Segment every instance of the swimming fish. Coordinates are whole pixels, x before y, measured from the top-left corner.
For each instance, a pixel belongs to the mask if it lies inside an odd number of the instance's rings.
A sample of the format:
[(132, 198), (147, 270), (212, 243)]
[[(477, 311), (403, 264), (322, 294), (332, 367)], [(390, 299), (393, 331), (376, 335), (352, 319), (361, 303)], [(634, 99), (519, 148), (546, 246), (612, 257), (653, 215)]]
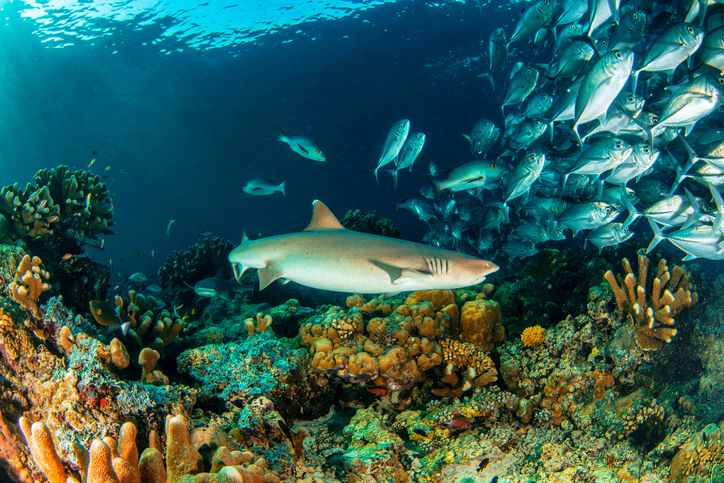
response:
[(119, 327), (122, 323), (116, 312), (116, 306), (112, 303), (101, 300), (90, 300), (89, 303), (91, 314), (98, 324), (105, 327)]
[(263, 196), (272, 195), (278, 192), (285, 196), (285, 182), (277, 183), (273, 180), (256, 178), (256, 179), (249, 180), (243, 188), (244, 192), (250, 195), (259, 196)]
[(302, 136), (287, 136), (281, 128), (279, 128), (279, 132), (277, 137), (277, 141), (288, 144), (293, 151), (305, 158), (319, 162), (325, 162), (326, 160), (323, 152), (316, 145), (313, 141), (306, 137)]
[(398, 157), (408, 136), (410, 128), (410, 120), (404, 119), (394, 123), (387, 136), (380, 155), (377, 166), (374, 170), (375, 179), (379, 182), (378, 177), (378, 171), (383, 167), (395, 161)]
[(174, 224), (176, 220), (172, 218), (171, 218), (168, 223), (167, 225), (166, 232), (168, 237), (170, 237), (171, 228), (173, 224)]
[(473, 161), (458, 167), (451, 170), (444, 179), (431, 181), (436, 191), (449, 190), (453, 192), (478, 189), (486, 187), (491, 188), (502, 175), (506, 171), (504, 167), (494, 162), (477, 161)]
[(311, 222), (304, 231), (251, 240), (246, 239), (227, 256), (238, 281), (247, 268), (256, 268), (261, 290), (280, 277), (309, 287), (340, 292), (369, 293), (387, 293), (416, 290), (461, 288), (479, 283), (499, 268), (495, 263), (453, 251), (432, 247), (418, 243), (353, 231), (344, 228), (328, 208), (320, 200), (314, 200)]

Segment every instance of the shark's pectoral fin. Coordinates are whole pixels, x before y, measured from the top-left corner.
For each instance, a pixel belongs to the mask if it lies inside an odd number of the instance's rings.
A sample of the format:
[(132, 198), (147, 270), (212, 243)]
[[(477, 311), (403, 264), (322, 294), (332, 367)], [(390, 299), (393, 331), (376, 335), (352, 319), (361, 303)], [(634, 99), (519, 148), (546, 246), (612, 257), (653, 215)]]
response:
[(268, 267), (258, 269), (257, 273), (259, 281), (259, 289), (262, 290), (266, 288), (270, 284), (284, 275), (277, 270), (270, 266)]
[(393, 285), (399, 285), (415, 281), (428, 280), (434, 275), (429, 272), (420, 271), (412, 269), (402, 269), (400, 276), (396, 279), (392, 280)]
[(394, 281), (400, 278), (402, 270), (401, 268), (376, 260), (370, 260), (370, 263), (375, 266), (386, 272), (390, 278), (391, 282), (394, 283)]
[(235, 280), (240, 283), (242, 276), (247, 269), (247, 268), (249, 268), (242, 264), (238, 263), (232, 263), (232, 268)]

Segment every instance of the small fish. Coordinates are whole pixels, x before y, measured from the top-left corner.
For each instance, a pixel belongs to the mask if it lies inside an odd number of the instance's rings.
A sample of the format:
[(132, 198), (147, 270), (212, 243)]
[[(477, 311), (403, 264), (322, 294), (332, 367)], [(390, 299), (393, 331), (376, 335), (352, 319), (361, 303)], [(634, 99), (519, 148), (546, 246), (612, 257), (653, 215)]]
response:
[(374, 170), (375, 177), (378, 182), (378, 173), (379, 169), (393, 162), (397, 159), (408, 136), (410, 128), (410, 120), (404, 119), (394, 123), (387, 135), (377, 166)]
[(568, 209), (561, 214), (559, 218), (559, 223), (573, 231), (574, 236), (580, 231), (594, 229), (611, 222), (621, 213), (608, 203), (595, 201), (569, 205)]
[(504, 116), (504, 107), (522, 103), (534, 90), (538, 81), (539, 75), (539, 71), (533, 67), (529, 66), (527, 67), (522, 67), (513, 74), (504, 99), (501, 105), (501, 110)]
[(646, 143), (638, 143), (632, 147), (632, 152), (625, 161), (614, 168), (611, 173), (603, 180), (611, 184), (625, 185), (629, 181), (634, 178), (643, 176), (644, 173), (651, 168), (658, 158), (660, 153), (659, 150), (652, 148)]
[(145, 288), (146, 291), (153, 293), (161, 293), (162, 291), (161, 287), (157, 284), (151, 284), (146, 287)]
[(640, 72), (655, 72), (664, 71), (673, 72), (678, 66), (689, 58), (700, 46), (704, 38), (704, 34), (698, 27), (682, 22), (671, 26), (658, 36), (647, 50), (643, 65), (638, 69), (632, 72), (632, 92), (636, 92), (637, 83)]
[(113, 328), (121, 326), (122, 322), (119, 318), (116, 312), (117, 307), (113, 304), (102, 300), (90, 300), (89, 305), (91, 314), (96, 322), (103, 327), (111, 327)]
[(91, 159), (88, 165), (88, 168), (90, 168), (95, 164), (96, 160), (94, 157), (93, 159)]
[(168, 222), (166, 230), (167, 236), (168, 237), (172, 236), (171, 235), (171, 228), (173, 224), (174, 224), (176, 220), (172, 218)]
[(587, 66), (594, 55), (594, 49), (589, 43), (578, 40), (574, 40), (565, 46), (561, 53), (560, 57), (553, 62), (547, 72), (547, 77), (554, 80), (567, 79), (575, 77)]
[(557, 2), (553, 0), (538, 0), (525, 9), (518, 21), (508, 43), (508, 44), (534, 36), (542, 29), (550, 24), (557, 6)]
[(85, 206), (86, 210), (89, 210), (91, 205), (92, 193), (89, 192), (86, 197), (85, 200)]
[(473, 127), (470, 135), (463, 134), (463, 136), (470, 144), (471, 152), (477, 156), (485, 158), (492, 147), (497, 141), (500, 135), (500, 129), (490, 120), (486, 119), (478, 120)]
[(629, 49), (634, 48), (644, 35), (647, 24), (647, 15), (645, 11), (636, 8), (631, 5), (628, 5), (621, 10), (621, 21), (614, 32), (609, 42), (609, 46), (610, 50)]
[(285, 182), (277, 183), (272, 180), (255, 178), (257, 179), (249, 180), (243, 188), (244, 192), (250, 195), (259, 196), (263, 196), (272, 195), (278, 192), (285, 196)]
[(591, 175), (598, 177), (605, 172), (617, 167), (627, 159), (632, 152), (632, 147), (624, 140), (615, 138), (604, 138), (585, 146), (577, 159), (575, 167), (565, 175), (563, 177), (563, 187), (565, 188), (567, 179), (570, 174)]
[(496, 163), (491, 163), (480, 161), (473, 161), (453, 169), (448, 173), (445, 179), (431, 181), (437, 191), (449, 190), (454, 192), (461, 191), (487, 188), (492, 189), (497, 180), (501, 177), (506, 170), (504, 167)]
[(553, 97), (547, 93), (539, 92), (528, 100), (523, 116), (527, 118), (538, 118), (543, 116), (550, 108), (553, 102)]
[(112, 167), (111, 165), (106, 165), (104, 169), (104, 171), (108, 172), (109, 171), (113, 168)]
[(377, 397), (384, 397), (390, 394), (390, 393), (389, 389), (381, 387), (368, 387), (367, 386), (366, 391), (373, 395)]
[(150, 252), (150, 256), (153, 258), (155, 258), (155, 249), (152, 249)]
[(148, 278), (144, 273), (140, 272), (136, 272), (134, 273), (128, 277), (128, 280), (135, 283), (142, 284), (148, 282)]
[(62, 257), (62, 260), (68, 260), (73, 257), (73, 254), (69, 253), (65, 253)]
[(651, 144), (653, 144), (653, 138), (666, 127), (685, 127), (685, 137), (698, 121), (713, 112), (719, 104), (720, 95), (717, 86), (704, 75), (696, 78), (689, 84), (678, 90), (669, 100), (659, 118), (658, 122), (649, 128)]
[(456, 418), (444, 422), (443, 424), (448, 427), (457, 430), (466, 430), (472, 428), (472, 424), (468, 420), (460, 418)]
[(493, 72), (500, 70), (506, 62), (508, 53), (508, 45), (506, 39), (506, 34), (504, 29), (500, 27), (491, 32), (489, 40), (489, 69), (487, 73), (478, 75), (478, 77), (487, 79), (490, 83), (493, 90), (495, 89), (495, 84), (493, 76), (492, 77)]
[(504, 194), (504, 207), (509, 201), (527, 193), (532, 185), (540, 176), (545, 163), (545, 154), (541, 152), (534, 152), (526, 154), (512, 171), (508, 178), (506, 188)]
[(583, 80), (576, 98), (575, 111), (575, 119), (572, 128), (580, 143), (577, 126), (603, 117), (626, 83), (632, 70), (634, 55), (631, 50), (616, 50), (604, 54), (593, 66)]
[(397, 204), (397, 210), (402, 209), (410, 211), (416, 215), (422, 221), (429, 224), (431, 219), (435, 218), (435, 215), (428, 203), (422, 200), (415, 198), (411, 198), (402, 203)]
[(414, 163), (423, 149), (426, 137), (424, 133), (416, 132), (410, 135), (404, 145), (399, 156), (394, 170), (391, 171), (394, 186), (397, 187), (398, 171), (408, 168), (411, 172)]
[(220, 298), (228, 301), (232, 300), (235, 293), (244, 293), (243, 287), (232, 281), (226, 280), (217, 276), (203, 279), (197, 282), (192, 288), (198, 296), (206, 298)]
[(315, 143), (308, 138), (303, 136), (287, 136), (280, 127), (277, 138), (277, 141), (288, 144), (293, 151), (305, 158), (319, 162), (325, 162), (326, 159), (322, 151), (317, 147)]

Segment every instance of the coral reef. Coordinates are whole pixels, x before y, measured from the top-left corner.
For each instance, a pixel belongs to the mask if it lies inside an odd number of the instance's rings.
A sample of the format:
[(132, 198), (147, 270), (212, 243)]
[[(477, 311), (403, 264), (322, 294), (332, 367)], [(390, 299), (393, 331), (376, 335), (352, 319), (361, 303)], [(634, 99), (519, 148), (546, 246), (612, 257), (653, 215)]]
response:
[(222, 272), (222, 276), (226, 277), (230, 276), (227, 258), (233, 247), (232, 243), (223, 238), (214, 236), (203, 237), (203, 238), (183, 252), (176, 251), (169, 255), (159, 269), (158, 274), (162, 283), (176, 289), (186, 289), (193, 286), (198, 281), (208, 277), (212, 277)]
[[(576, 259), (567, 251), (546, 250), (529, 260), (496, 290), (490, 283), (462, 290), (432, 290), (371, 298), (352, 294), (342, 303), (306, 307), (297, 299), (279, 304), (199, 300), (187, 285), (225, 270), (229, 242), (208, 236), (187, 252), (170, 257), (161, 269), (165, 290), (153, 296), (134, 291), (106, 302), (109, 271), (83, 254), (81, 245), (105, 232), (101, 208), (86, 209), (76, 193), (60, 202), (56, 193), (90, 192), (89, 203), (107, 204), (96, 179), (66, 168), (44, 171), (26, 191), (6, 186), (0, 206), (0, 233), (17, 244), (0, 246), (0, 479), (12, 481), (157, 481), (188, 482), (257, 481), (688, 481), (721, 479), (724, 463), (722, 453), (722, 352), (721, 324), (723, 275), (700, 292), (702, 301), (680, 321), (682, 311), (699, 300), (690, 279), (706, 285), (705, 270), (694, 268), (689, 272), (660, 260), (655, 270), (641, 254), (637, 273), (625, 260), (624, 273), (617, 278), (600, 257)], [(85, 221), (67, 219), (75, 209)], [(355, 216), (372, 227), (371, 217)], [(93, 226), (90, 215), (102, 220)]]
[(41, 295), (50, 289), (49, 284), (43, 280), (48, 280), (50, 277), (49, 273), (41, 268), (41, 261), (39, 257), (31, 257), (26, 254), (21, 261), (16, 271), (14, 280), (10, 283), (9, 288), (13, 299), (19, 304), (30, 311), (34, 317), (39, 317), (38, 303)]
[(378, 217), (373, 213), (366, 213), (359, 209), (354, 209), (346, 212), (341, 222), (343, 226), (349, 229), (362, 232), (380, 235), (397, 238), (400, 236), (400, 230), (390, 219)]
[(610, 270), (605, 273), (604, 277), (613, 290), (618, 309), (628, 311), (637, 324), (635, 340), (641, 349), (646, 350), (661, 349), (665, 343), (669, 343), (677, 331), (674, 317), (684, 309), (697, 302), (698, 297), (689, 280), (689, 275), (682, 267), (674, 265), (670, 272), (665, 259), (660, 259), (655, 275), (652, 271), (651, 284), (649, 289), (649, 260), (641, 250), (638, 255), (638, 274), (635, 275), (628, 259), (623, 259), (622, 263), (625, 273), (616, 275)]
[(0, 188), (0, 213), (9, 220), (17, 238), (24, 239), (53, 235), (72, 239), (80, 243), (98, 244), (98, 236), (111, 233), (112, 205), (107, 187), (98, 176), (86, 170), (75, 170), (62, 165), (54, 168), (40, 170), (34, 175), (33, 182), (21, 190), (17, 184)]

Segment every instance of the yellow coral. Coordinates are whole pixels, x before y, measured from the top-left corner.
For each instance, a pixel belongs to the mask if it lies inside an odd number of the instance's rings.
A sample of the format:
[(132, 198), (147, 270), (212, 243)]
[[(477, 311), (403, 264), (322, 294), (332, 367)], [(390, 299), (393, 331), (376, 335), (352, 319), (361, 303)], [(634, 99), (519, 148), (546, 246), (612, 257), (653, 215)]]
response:
[(502, 324), (502, 313), (499, 304), (492, 300), (478, 299), (466, 302), (462, 307), (460, 318), (460, 322), (459, 337), (461, 341), (473, 343), (485, 351), (491, 351), (496, 342), (503, 342), (505, 335), (504, 328)]
[(14, 300), (22, 306), (30, 310), (34, 317), (39, 317), (38, 301), (43, 292), (49, 291), (50, 285), (42, 280), (51, 278), (49, 273), (40, 267), (42, 262), (40, 258), (36, 256), (31, 258), (30, 255), (25, 255), (18, 266), (16, 273), (16, 278), (10, 285), (10, 289)]
[(696, 303), (698, 298), (689, 279), (689, 275), (682, 267), (674, 265), (670, 272), (665, 259), (659, 261), (656, 273), (652, 280), (650, 289), (647, 289), (648, 279), (649, 260), (641, 250), (638, 254), (638, 275), (635, 275), (628, 259), (623, 259), (622, 263), (625, 271), (624, 275), (616, 275), (610, 270), (605, 273), (604, 277), (611, 287), (619, 310), (627, 309), (637, 324), (635, 340), (642, 350), (653, 350), (662, 348), (665, 343), (669, 343), (677, 332), (674, 317), (684, 309)]
[(521, 332), (521, 339), (524, 346), (529, 347), (535, 347), (541, 345), (545, 342), (545, 331), (539, 324), (534, 326), (528, 327)]
[[(452, 387), (452, 389), (437, 389), (432, 392), (440, 396), (457, 397), (474, 387), (482, 387), (497, 380), (497, 371), (491, 358), (478, 347), (473, 344), (459, 341), (454, 339), (443, 339), (438, 342), (441, 348), (443, 362), (447, 363), (442, 381)], [(456, 374), (456, 370), (462, 371), (462, 382)]]

